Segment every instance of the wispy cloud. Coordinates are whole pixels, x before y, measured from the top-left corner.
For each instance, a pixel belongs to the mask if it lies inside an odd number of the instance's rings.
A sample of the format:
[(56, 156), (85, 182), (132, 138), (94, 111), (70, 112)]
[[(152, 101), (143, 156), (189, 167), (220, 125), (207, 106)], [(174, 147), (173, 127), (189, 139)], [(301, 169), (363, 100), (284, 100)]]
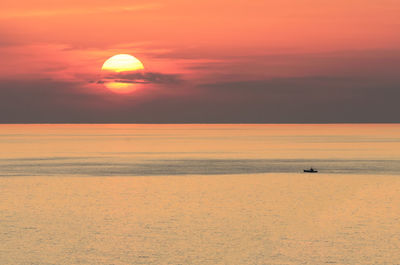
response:
[(166, 74), (155, 72), (135, 72), (131, 73), (120, 73), (110, 74), (106, 76), (101, 80), (96, 83), (103, 83), (113, 81), (111, 82), (129, 83), (152, 84), (178, 84), (183, 82), (181, 76), (177, 74)]
[(0, 11), (0, 19), (16, 18), (33, 17), (44, 17), (55, 16), (70, 15), (89, 14), (108, 13), (131, 12), (137, 11), (158, 9), (162, 6), (157, 3), (150, 3), (146, 4), (123, 6), (105, 6), (85, 8), (75, 8), (53, 9), (39, 9), (11, 11), (7, 10)]

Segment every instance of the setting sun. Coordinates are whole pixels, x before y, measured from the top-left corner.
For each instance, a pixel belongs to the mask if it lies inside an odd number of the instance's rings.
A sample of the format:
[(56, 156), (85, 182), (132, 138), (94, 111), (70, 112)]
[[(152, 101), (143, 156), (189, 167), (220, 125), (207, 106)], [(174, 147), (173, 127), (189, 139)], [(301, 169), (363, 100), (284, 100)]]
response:
[[(125, 81), (118, 77), (119, 74), (129, 73), (133, 73), (144, 69), (142, 62), (135, 57), (131, 55), (127, 54), (118, 54), (107, 59), (104, 63), (102, 67), (103, 74), (106, 75), (106, 80), (104, 83), (105, 87), (113, 92), (118, 93), (131, 93), (137, 89), (137, 84), (130, 82), (126, 80)], [(113, 74), (117, 74), (114, 77)]]
[(133, 71), (140, 70), (144, 69), (142, 62), (135, 57), (131, 55), (125, 54), (120, 54), (113, 56), (105, 61), (102, 67), (102, 70), (105, 70), (120, 73), (118, 72), (129, 71)]

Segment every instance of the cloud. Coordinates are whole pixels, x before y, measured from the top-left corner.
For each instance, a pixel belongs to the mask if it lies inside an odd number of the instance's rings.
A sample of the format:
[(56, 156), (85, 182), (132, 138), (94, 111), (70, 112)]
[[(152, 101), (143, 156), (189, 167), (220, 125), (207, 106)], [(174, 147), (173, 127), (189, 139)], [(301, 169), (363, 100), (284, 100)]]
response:
[(166, 74), (155, 72), (131, 72), (129, 73), (126, 72), (122, 73), (117, 73), (107, 74), (103, 79), (98, 81), (97, 83), (114, 82), (128, 83), (151, 84), (162, 84), (166, 85), (175, 84), (182, 84), (183, 80), (180, 75), (176, 74)]
[(371, 78), (367, 79), (317, 76), (306, 78), (279, 78), (267, 80), (252, 80), (237, 82), (213, 82), (192, 87), (185, 83), (176, 87), (183, 89), (166, 89), (149, 87), (140, 91), (126, 95), (115, 94), (105, 89), (99, 91), (88, 88), (91, 84), (66, 82), (50, 80), (0, 80), (0, 122), (5, 123), (114, 123), (302, 123), (363, 122), (399, 122), (400, 105), (398, 104), (400, 79), (394, 80)]
[(278, 78), (267, 80), (254, 80), (235, 82), (219, 82), (199, 85), (197, 89), (201, 90), (204, 95), (214, 95), (207, 100), (215, 102), (209, 104), (209, 111), (217, 113), (217, 120), (225, 120), (226, 122), (265, 123), (319, 123), (352, 122), (399, 122), (400, 106), (397, 101), (400, 96), (400, 78), (390, 80), (385, 78), (333, 77), (315, 76), (304, 78)]
[[(108, 55), (98, 51), (82, 50), (65, 50), (65, 46), (46, 45), (35, 48), (28, 46), (1, 48), (7, 62), (0, 70), (0, 122), (89, 122), (176, 123), (262, 123), (353, 122), (399, 122), (400, 76), (394, 74), (399, 68), (399, 52), (352, 53), (350, 57), (338, 54), (293, 56), (287, 55), (260, 57), (260, 63), (229, 59), (225, 63), (205, 62), (205, 74), (196, 76), (191, 72), (178, 67), (162, 67), (156, 64), (152, 65), (153, 69), (165, 69), (170, 72), (136, 72), (100, 75), (98, 71), (103, 61)], [(112, 92), (102, 85), (96, 85), (110, 81), (146, 84), (131, 94), (120, 95)], [(271, 78), (267, 75), (273, 67), (284, 69), (289, 76)], [(298, 74), (297, 67), (307, 68), (307, 64), (297, 64), (298, 60), (310, 63), (305, 75), (309, 77), (293, 77), (293, 73)], [(86, 64), (90, 66), (97, 65), (92, 72), (85, 68)], [(296, 71), (290, 72), (289, 65), (295, 65)], [(198, 61), (190, 65), (200, 65)], [(29, 51), (28, 57), (25, 51)]]
[(49, 17), (67, 15), (93, 14), (106, 13), (130, 12), (146, 10), (151, 10), (159, 8), (161, 4), (155, 3), (146, 4), (123, 6), (105, 6), (85, 8), (74, 8), (52, 9), (45, 9), (21, 10), (15, 11), (5, 10), (2, 12), (0, 12), (0, 19), (18, 18), (33, 17)]

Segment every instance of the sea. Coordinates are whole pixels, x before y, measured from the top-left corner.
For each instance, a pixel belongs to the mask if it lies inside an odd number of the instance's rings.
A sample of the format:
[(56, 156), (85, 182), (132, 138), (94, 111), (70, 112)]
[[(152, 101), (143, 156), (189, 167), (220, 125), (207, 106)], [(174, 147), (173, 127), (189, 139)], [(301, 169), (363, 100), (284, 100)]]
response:
[[(130, 124), (2, 124), (0, 128), (0, 264), (42, 265), (59, 264), (297, 264), (400, 264), (400, 124)], [(303, 173), (312, 166), (318, 173)]]

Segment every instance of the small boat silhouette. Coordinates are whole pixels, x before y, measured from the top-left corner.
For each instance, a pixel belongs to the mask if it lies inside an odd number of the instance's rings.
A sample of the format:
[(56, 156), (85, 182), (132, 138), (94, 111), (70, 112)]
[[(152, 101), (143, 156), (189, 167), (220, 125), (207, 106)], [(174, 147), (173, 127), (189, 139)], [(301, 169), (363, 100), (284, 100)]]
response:
[(312, 168), (309, 169), (304, 169), (304, 172), (311, 173), (316, 173), (319, 171)]

